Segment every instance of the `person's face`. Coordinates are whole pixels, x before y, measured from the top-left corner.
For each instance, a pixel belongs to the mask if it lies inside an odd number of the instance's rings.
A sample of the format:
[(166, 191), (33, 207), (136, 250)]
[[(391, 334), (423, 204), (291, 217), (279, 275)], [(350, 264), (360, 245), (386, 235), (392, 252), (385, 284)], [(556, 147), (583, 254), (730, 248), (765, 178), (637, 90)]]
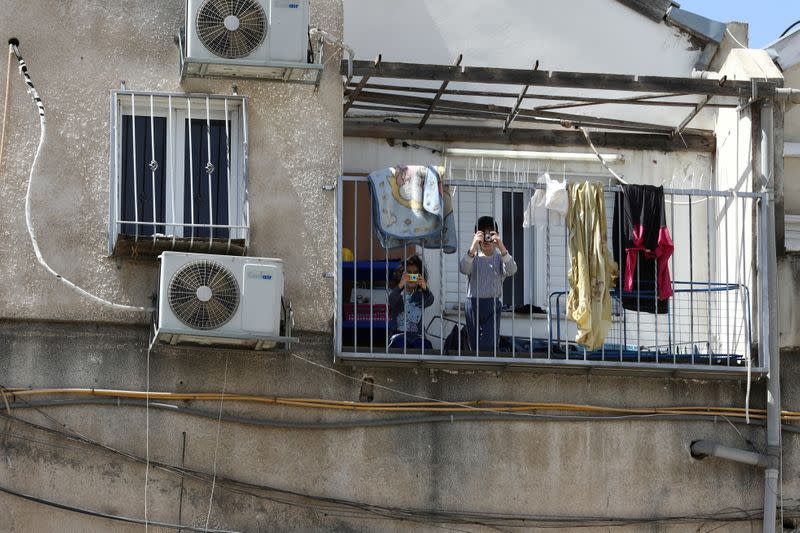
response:
[[(419, 269), (417, 265), (410, 264), (406, 266), (406, 273), (410, 275), (414, 274), (415, 275), (419, 275)], [(413, 290), (417, 286), (417, 282), (409, 279), (406, 285), (407, 290)]]

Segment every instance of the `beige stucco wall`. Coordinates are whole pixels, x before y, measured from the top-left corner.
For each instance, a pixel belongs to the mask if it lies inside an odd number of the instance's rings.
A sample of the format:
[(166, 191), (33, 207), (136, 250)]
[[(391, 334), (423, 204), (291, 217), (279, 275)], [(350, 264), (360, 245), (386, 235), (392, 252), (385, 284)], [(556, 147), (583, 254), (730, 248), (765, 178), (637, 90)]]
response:
[[(155, 290), (156, 263), (107, 258), (109, 135), (109, 94), (124, 80), (129, 90), (149, 91), (230, 93), (233, 80), (190, 79), (181, 84), (178, 74), (179, 52), (172, 39), (183, 23), (184, 2), (180, 0), (158, 1), (60, 2), (14, 0), (5, 3), (0, 23), (0, 36), (18, 38), (32, 77), (47, 109), (48, 133), (34, 177), (32, 214), (43, 254), (54, 269), (76, 283), (120, 304), (148, 305)], [(237, 80), (239, 94), (249, 96), (249, 191), (251, 226), (250, 255), (282, 258), (285, 262), (287, 295), (294, 303), (298, 328), (325, 329), (332, 312), (332, 285), (322, 274), (333, 269), (333, 194), (324, 192), (321, 185), (332, 182), (339, 173), (341, 145), (341, 84), (335, 60), (325, 70), (320, 88), (274, 82)], [(0, 191), (0, 308), (0, 317), (123, 322), (147, 322), (145, 314), (113, 311), (82, 298), (47, 274), (36, 262), (25, 228), (24, 201), (28, 175), (40, 133), (37, 114), (17, 71), (13, 66)], [(312, 7), (312, 24), (338, 35), (342, 30), (342, 0), (316, 0)], [(5, 80), (6, 60), (0, 66), (0, 79)]]
[[(784, 157), (784, 189), (786, 214), (800, 214), (800, 158), (794, 157)], [(794, 106), (786, 109), (784, 128), (784, 141), (788, 143), (800, 143), (800, 107)], [(796, 65), (784, 72), (786, 87), (800, 88), (800, 65)]]

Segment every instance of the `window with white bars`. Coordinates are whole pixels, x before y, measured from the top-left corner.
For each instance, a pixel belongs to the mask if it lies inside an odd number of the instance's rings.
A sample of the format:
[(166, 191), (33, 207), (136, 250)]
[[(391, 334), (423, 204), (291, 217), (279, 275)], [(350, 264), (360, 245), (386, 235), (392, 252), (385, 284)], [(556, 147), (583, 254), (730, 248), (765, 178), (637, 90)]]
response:
[(249, 239), (246, 161), (247, 157), (246, 98), (239, 96), (169, 94), (116, 91), (112, 93), (111, 131), (109, 252), (115, 255), (157, 254), (165, 250), (200, 251), (214, 253), (245, 254)]

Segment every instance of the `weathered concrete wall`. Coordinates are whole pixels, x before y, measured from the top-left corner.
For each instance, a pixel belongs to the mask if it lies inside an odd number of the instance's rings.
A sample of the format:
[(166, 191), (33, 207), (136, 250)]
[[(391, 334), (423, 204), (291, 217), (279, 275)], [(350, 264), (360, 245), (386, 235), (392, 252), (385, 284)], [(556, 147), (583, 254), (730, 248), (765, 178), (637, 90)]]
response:
[(779, 346), (783, 349), (800, 347), (800, 315), (797, 302), (800, 301), (800, 255), (794, 253), (785, 255), (778, 263), (777, 280), (779, 290), (778, 297)]
[[(249, 96), (249, 193), (251, 224), (251, 255), (283, 258), (285, 262), (287, 294), (295, 303), (297, 324), (310, 329), (326, 329), (332, 307), (332, 286), (321, 274), (333, 268), (333, 196), (320, 189), (339, 175), (341, 144), (341, 86), (336, 60), (327, 65), (320, 88), (261, 81), (188, 79), (181, 84), (178, 75), (179, 51), (172, 38), (183, 24), (184, 4), (182, 0), (131, 2), (59, 2), (14, 0), (5, 3), (0, 23), (0, 36), (18, 38), (32, 77), (47, 109), (48, 134), (33, 183), (33, 220), (44, 256), (57, 272), (106, 299), (137, 305), (148, 305), (155, 288), (156, 264), (107, 258), (109, 134), (109, 95), (124, 79), (129, 90), (230, 94), (232, 82), (238, 83), (239, 94)], [(39, 134), (38, 117), (17, 70), (13, 68), (0, 201), (0, 317), (90, 321), (147, 322), (147, 316), (116, 312), (87, 301), (53, 279), (37, 264), (25, 229), (24, 200), (28, 177)], [(342, 0), (315, 0), (312, 10), (312, 23), (335, 34), (342, 34)], [(5, 80), (6, 61), (1, 61), (0, 78)]]
[[(754, 468), (715, 460), (694, 461), (688, 451), (691, 440), (708, 437), (733, 446), (745, 446), (743, 437), (761, 446), (763, 429), (715, 422), (638, 421), (545, 421), (523, 416), (517, 421), (450, 421), (371, 428), (296, 430), (221, 423), (217, 475), (274, 488), (390, 506), (517, 514), (644, 517), (711, 513), (727, 508), (758, 509), (762, 495), (762, 473)], [(305, 333), (296, 355), (158, 349), (150, 358), (151, 391), (220, 391), (272, 396), (313, 397), (358, 401), (362, 376), (375, 377), (374, 402), (411, 401), (426, 397), (458, 401), (485, 399), (630, 406), (743, 405), (745, 383), (598, 376), (489, 372), (433, 372), (428, 369), (327, 368), (330, 364), (329, 338)], [(101, 387), (146, 390), (145, 328), (3, 322), (0, 326), (0, 362), (5, 386), (44, 387)], [(111, 513), (143, 517), (144, 466), (114, 454), (2, 420), (0, 442), (6, 460), (0, 462), (0, 482), (21, 491)], [(323, 512), (311, 502), (269, 492), (267, 496), (294, 503), (287, 505), (232, 491), (230, 485), (216, 484), (211, 526), (247, 531), (335, 529), (349, 531), (434, 531), (433, 524), (339, 517), (336, 508)], [(149, 410), (150, 459), (180, 466), (184, 431), (186, 435), (185, 466), (205, 472), (213, 471), (219, 402), (177, 402), (211, 413), (210, 420), (153, 409)], [(43, 411), (71, 429), (127, 453), (145, 456), (146, 412), (136, 406), (43, 407)], [(64, 524), (85, 531), (108, 531), (114, 524), (42, 508), (0, 495), (7, 517), (0, 530), (47, 531)], [(360, 413), (232, 403), (223, 403), (224, 413), (285, 421), (325, 422), (384, 419), (416, 413)], [(181, 477), (151, 467), (148, 507), (149, 519), (177, 522)], [(205, 525), (210, 487), (206, 482), (185, 478), (181, 521), (199, 526)], [(52, 427), (52, 423), (32, 410), (16, 409), (11, 413)], [(761, 406), (762, 385), (753, 385), (753, 406)], [(784, 462), (784, 479), (794, 478), (792, 463)], [(629, 531), (673, 531), (640, 525)], [(674, 531), (693, 530), (697, 527), (685, 524)], [(748, 523), (727, 530), (748, 530)], [(265, 495), (252, 487), (246, 491)]]

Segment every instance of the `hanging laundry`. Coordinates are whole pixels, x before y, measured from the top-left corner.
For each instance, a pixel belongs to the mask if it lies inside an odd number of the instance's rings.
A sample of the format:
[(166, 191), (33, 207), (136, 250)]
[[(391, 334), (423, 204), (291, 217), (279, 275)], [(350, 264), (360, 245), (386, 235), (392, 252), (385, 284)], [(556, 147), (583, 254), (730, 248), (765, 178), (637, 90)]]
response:
[(674, 247), (669, 230), (666, 225), (666, 214), (663, 187), (647, 185), (621, 185), (622, 192), (616, 195), (613, 229), (613, 248), (615, 260), (620, 264), (622, 301), (623, 307), (635, 311), (660, 314), (669, 312), (668, 299), (673, 294), (668, 262), (673, 253)]
[(612, 299), (610, 293), (618, 274), (617, 264), (611, 257), (607, 244), (607, 228), (603, 185), (598, 183), (585, 182), (581, 184), (570, 184), (567, 188), (568, 195), (567, 228), (569, 236), (568, 243), (571, 260), (571, 266), (568, 276), (570, 290), (567, 300), (567, 318), (575, 320), (578, 330), (575, 341), (590, 350), (601, 348), (612, 322)]
[(548, 210), (556, 212), (562, 216), (566, 215), (568, 208), (568, 199), (566, 179), (559, 181), (555, 179), (550, 179), (548, 174), (545, 198), (545, 205)]
[(562, 216), (566, 215), (568, 203), (566, 187), (566, 180), (562, 181), (551, 179), (549, 173), (546, 172), (537, 178), (537, 184), (544, 185), (544, 188), (538, 188), (532, 196), (523, 218), (523, 228), (528, 228), (532, 226), (544, 227), (547, 223), (547, 219), (550, 213), (554, 212)]
[(440, 248), (446, 253), (454, 253), (457, 248), (457, 234), (455, 227), (451, 196), (448, 188), (443, 185), (441, 177), (444, 168), (429, 166), (398, 166), (373, 172), (368, 177), (373, 209), (372, 213), (376, 234), (381, 245), (388, 249), (403, 247), (409, 244), (419, 244), (427, 248)]

